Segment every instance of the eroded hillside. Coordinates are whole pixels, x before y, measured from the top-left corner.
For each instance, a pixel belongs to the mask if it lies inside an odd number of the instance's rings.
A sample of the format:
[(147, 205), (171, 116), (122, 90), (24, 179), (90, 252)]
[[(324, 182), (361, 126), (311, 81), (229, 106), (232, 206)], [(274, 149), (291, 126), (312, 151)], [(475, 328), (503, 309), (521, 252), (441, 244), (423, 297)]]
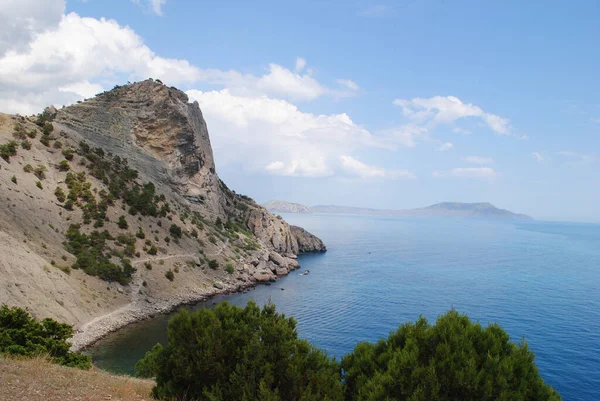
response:
[(0, 303), (24, 307), (37, 317), (51, 317), (73, 324), (80, 329), (75, 339), (76, 346), (85, 345), (107, 332), (127, 323), (218, 292), (238, 290), (262, 281), (269, 281), (298, 267), (296, 256), (301, 251), (325, 251), (320, 240), (304, 230), (290, 226), (279, 217), (272, 215), (249, 198), (231, 191), (217, 176), (207, 127), (197, 103), (189, 103), (185, 93), (156, 81), (148, 80), (114, 89), (94, 98), (60, 110), (48, 109), (40, 116), (28, 117), (0, 115), (0, 192)]

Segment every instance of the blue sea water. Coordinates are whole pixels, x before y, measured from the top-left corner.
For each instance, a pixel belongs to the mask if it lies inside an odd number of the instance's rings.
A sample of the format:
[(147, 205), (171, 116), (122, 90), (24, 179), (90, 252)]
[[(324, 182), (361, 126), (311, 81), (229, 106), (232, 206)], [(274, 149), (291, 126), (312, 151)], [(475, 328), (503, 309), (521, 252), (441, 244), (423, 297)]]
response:
[[(259, 303), (274, 302), (279, 310), (298, 319), (299, 335), (338, 358), (351, 351), (358, 341), (377, 341), (405, 322), (415, 320), (421, 315), (432, 321), (452, 307), (483, 324), (495, 321), (506, 329), (514, 341), (526, 340), (536, 356), (536, 362), (545, 381), (558, 390), (566, 401), (600, 401), (600, 226), (570, 223), (518, 222), (373, 216), (315, 215), (283, 215), (287, 221), (305, 228), (321, 237), (329, 248), (326, 254), (306, 254), (299, 258), (303, 268), (269, 286), (260, 286), (248, 293), (218, 297), (195, 307), (208, 307), (223, 299), (242, 306), (251, 298)], [(134, 364), (154, 343), (166, 341), (167, 316), (159, 316), (151, 320), (127, 327), (101, 341), (90, 351), (97, 365), (112, 371), (131, 372)], [(309, 269), (311, 274), (302, 277), (297, 273)]]

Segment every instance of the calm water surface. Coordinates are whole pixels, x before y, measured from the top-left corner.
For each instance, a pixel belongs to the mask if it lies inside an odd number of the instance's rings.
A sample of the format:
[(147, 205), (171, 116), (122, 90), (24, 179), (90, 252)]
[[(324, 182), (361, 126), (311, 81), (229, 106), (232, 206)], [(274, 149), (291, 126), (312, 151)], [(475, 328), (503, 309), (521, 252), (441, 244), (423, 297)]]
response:
[[(262, 304), (271, 299), (280, 311), (297, 318), (299, 335), (338, 358), (350, 351), (358, 341), (375, 341), (405, 322), (416, 320), (421, 314), (432, 321), (452, 307), (483, 323), (499, 322), (516, 342), (524, 337), (536, 355), (536, 360), (545, 381), (559, 390), (564, 400), (600, 401), (600, 226), (568, 223), (515, 223), (466, 220), (317, 214), (313, 215), (283, 215), (288, 222), (302, 226), (321, 237), (330, 249), (326, 254), (300, 256), (302, 268), (270, 286), (261, 286), (248, 293), (219, 297), (194, 308), (209, 307), (222, 299), (243, 307), (250, 299)], [(159, 316), (151, 320), (130, 326), (102, 340), (90, 352), (99, 367), (116, 372), (131, 373), (135, 362), (157, 342), (165, 342), (168, 316)], [(299, 276), (298, 271), (311, 270), (308, 276)]]

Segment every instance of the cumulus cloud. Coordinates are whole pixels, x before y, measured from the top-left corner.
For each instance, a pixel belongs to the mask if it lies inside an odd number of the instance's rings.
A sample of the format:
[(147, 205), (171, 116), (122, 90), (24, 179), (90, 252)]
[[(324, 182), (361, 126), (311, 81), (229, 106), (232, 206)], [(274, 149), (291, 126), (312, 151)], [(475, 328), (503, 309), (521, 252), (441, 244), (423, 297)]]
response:
[(442, 171), (436, 170), (431, 174), (435, 177), (443, 178), (444, 177), (469, 178), (486, 179), (492, 179), (498, 177), (500, 174), (496, 172), (493, 168), (487, 167), (462, 167), (460, 168), (454, 168), (448, 171)]
[[(150, 77), (157, 78), (170, 85), (202, 83), (218, 85), (229, 88), (232, 93), (247, 96), (273, 96), (291, 100), (312, 100), (325, 95), (336, 97), (351, 96), (353, 91), (347, 88), (342, 91), (328, 88), (313, 77), (311, 71), (306, 69), (306, 60), (299, 58), (296, 63), (297, 72), (276, 64), (270, 64), (263, 75), (244, 74), (233, 70), (204, 69), (190, 64), (187, 60), (161, 57), (154, 53), (132, 29), (120, 25), (114, 20), (86, 18), (74, 13), (64, 14), (65, 0), (4, 0), (0, 12), (0, 20), (7, 22), (0, 31), (0, 102), (4, 111), (26, 113), (38, 112), (50, 104), (61, 105), (71, 103), (128, 80), (138, 80)], [(161, 13), (165, 0), (146, 0), (155, 12)]]
[(61, 20), (64, 14), (65, 6), (65, 0), (46, 0), (41, 2), (38, 0), (2, 0), (0, 3), (0, 21), (2, 21), (2, 29), (0, 29), (0, 56), (4, 55), (7, 50), (20, 51), (25, 50), (34, 37), (41, 32), (56, 26)]
[(450, 142), (446, 142), (444, 143), (443, 143), (437, 148), (439, 152), (440, 151), (446, 151), (450, 150), (455, 146)]
[(343, 155), (340, 156), (342, 169), (349, 175), (364, 179), (380, 178), (401, 179), (406, 179), (413, 180), (417, 178), (413, 173), (407, 170), (388, 170), (383, 168), (366, 165), (350, 156)]
[(190, 99), (198, 101), (209, 126), (216, 159), (220, 165), (235, 163), (241, 163), (247, 170), (285, 176), (322, 177), (336, 175), (364, 178), (409, 178), (410, 173), (403, 171), (389, 171), (382, 168), (368, 166), (351, 156), (354, 150), (369, 148), (385, 149), (388, 145), (357, 124), (347, 114), (323, 115), (302, 112), (293, 104), (285, 100), (266, 97), (252, 97), (233, 94), (227, 88), (219, 91), (207, 91), (191, 90), (187, 92)]
[(429, 98), (414, 98), (410, 100), (398, 99), (394, 100), (394, 104), (401, 107), (404, 115), (413, 121), (433, 127), (442, 124), (451, 124), (460, 119), (470, 117), (479, 118), (485, 123), (495, 132), (502, 135), (511, 134), (512, 130), (509, 120), (493, 114), (485, 112), (479, 107), (469, 103), (463, 103), (459, 98), (452, 96), (436, 96)]
[(462, 160), (468, 163), (477, 164), (491, 164), (494, 162), (492, 158), (479, 156), (468, 156), (463, 158), (462, 159)]

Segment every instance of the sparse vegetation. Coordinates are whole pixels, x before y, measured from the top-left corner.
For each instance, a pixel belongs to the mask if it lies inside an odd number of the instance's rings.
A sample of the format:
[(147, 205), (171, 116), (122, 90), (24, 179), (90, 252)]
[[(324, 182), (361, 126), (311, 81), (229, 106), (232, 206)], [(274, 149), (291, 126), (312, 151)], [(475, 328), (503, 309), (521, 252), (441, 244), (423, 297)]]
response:
[(21, 147), (26, 150), (30, 150), (32, 146), (32, 144), (31, 142), (27, 140), (23, 140), (21, 143)]
[(27, 173), (29, 173), (33, 172), (34, 169), (32, 165), (31, 164), (27, 164), (23, 167), (23, 171)]
[(182, 236), (182, 228), (175, 224), (172, 224), (169, 230), (170, 234), (175, 238), (181, 238)]
[(46, 166), (42, 165), (38, 165), (34, 170), (34, 174), (38, 179), (42, 180), (46, 178), (45, 172), (46, 174), (47, 170)]
[(232, 264), (231, 263), (227, 263), (229, 264), (226, 264), (226, 268), (225, 269), (228, 274), (233, 274), (234, 272), (234, 268)]
[(169, 281), (173, 281), (175, 276), (174, 275), (173, 271), (169, 269), (165, 274), (165, 276)]
[(43, 183), (42, 185), (41, 181), (36, 181), (36, 185), (39, 189), (43, 189)]
[(65, 158), (68, 161), (72, 161), (74, 157), (74, 153), (76, 153), (71, 149), (64, 149), (62, 152), (62, 154)]
[(117, 224), (120, 229), (127, 229), (128, 227), (128, 223), (125, 217), (126, 216), (121, 215), (118, 220)]
[(7, 143), (2, 145), (0, 145), (0, 157), (2, 157), (5, 161), (9, 162), (11, 156), (16, 156), (17, 153), (18, 143), (12, 140)]
[(214, 270), (218, 269), (219, 265), (218, 261), (213, 259), (214, 260), (210, 260), (208, 264), (209, 267)]
[(63, 188), (61, 188), (57, 186), (54, 193), (58, 201), (62, 203), (65, 202), (66, 198), (66, 195), (62, 189)]
[(69, 171), (71, 167), (70, 166), (69, 162), (67, 160), (63, 160), (59, 163), (58, 167), (59, 171), (64, 171), (62, 172)]
[(73, 254), (77, 259), (72, 267), (76, 269), (81, 269), (88, 274), (93, 276), (97, 276), (106, 281), (116, 281), (124, 285), (131, 281), (131, 277), (135, 270), (129, 261), (122, 256), (120, 256), (122, 264), (121, 268), (110, 261), (110, 257), (106, 252), (106, 241), (113, 240), (108, 231), (101, 232), (93, 231), (89, 235), (81, 233), (79, 225), (72, 225), (69, 228), (66, 235), (68, 241), (66, 247), (67, 251)]

